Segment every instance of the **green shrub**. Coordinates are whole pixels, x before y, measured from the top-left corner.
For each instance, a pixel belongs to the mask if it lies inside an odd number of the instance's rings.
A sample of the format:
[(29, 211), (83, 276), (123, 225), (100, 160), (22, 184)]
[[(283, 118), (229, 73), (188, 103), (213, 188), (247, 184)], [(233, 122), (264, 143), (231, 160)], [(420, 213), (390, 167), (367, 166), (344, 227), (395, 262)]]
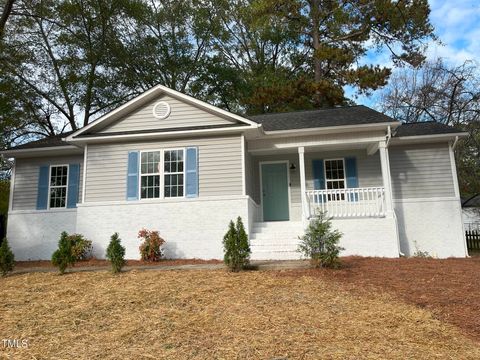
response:
[(241, 217), (238, 217), (235, 225), (233, 221), (230, 221), (228, 230), (223, 239), (224, 255), (224, 261), (231, 271), (239, 271), (243, 269), (248, 265), (251, 251), (249, 246), (248, 239)]
[(143, 239), (143, 243), (141, 244), (139, 248), (142, 260), (149, 261), (160, 261), (163, 256), (163, 253), (161, 247), (165, 242), (165, 240), (159, 236), (158, 231), (152, 231), (144, 229), (139, 231), (138, 236), (139, 239)]
[(86, 239), (80, 234), (72, 234), (68, 236), (72, 243), (72, 253), (76, 260), (77, 261), (91, 259), (93, 252), (92, 241)]
[(344, 249), (338, 245), (342, 235), (338, 230), (331, 230), (331, 222), (329, 218), (326, 218), (324, 213), (319, 213), (316, 217), (312, 219), (304, 235), (300, 237), (301, 243), (299, 244), (298, 251), (311, 260), (312, 265), (317, 268), (321, 267), (336, 268), (340, 266), (339, 252)]
[(51, 261), (54, 266), (58, 267), (61, 274), (64, 274), (67, 267), (69, 266), (73, 266), (76, 260), (75, 254), (74, 256), (73, 251), (74, 242), (67, 232), (63, 231), (61, 234), (60, 239), (58, 243), (58, 249), (53, 253)]
[(0, 270), (2, 274), (4, 277), (7, 273), (12, 271), (14, 266), (14, 255), (9, 246), (8, 242), (6, 238), (4, 238), (0, 246)]
[(121, 244), (121, 240), (118, 233), (114, 233), (111, 237), (111, 239), (106, 251), (106, 257), (111, 263), (113, 272), (116, 273), (120, 272), (122, 268), (125, 264), (125, 258), (124, 260), (125, 252), (125, 248)]

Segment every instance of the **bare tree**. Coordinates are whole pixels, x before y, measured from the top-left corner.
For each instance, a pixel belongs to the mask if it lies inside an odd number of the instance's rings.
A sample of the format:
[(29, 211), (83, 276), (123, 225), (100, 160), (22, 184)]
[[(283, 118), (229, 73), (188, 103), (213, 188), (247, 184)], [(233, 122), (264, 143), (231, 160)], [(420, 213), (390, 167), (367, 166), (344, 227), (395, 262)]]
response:
[(473, 61), (467, 61), (458, 66), (449, 66), (440, 59), (426, 63), (420, 68), (404, 68), (393, 75), (380, 97), (380, 107), (382, 111), (403, 122), (412, 122), (433, 121), (453, 126), (469, 133), (469, 137), (461, 141), (457, 147), (456, 153), (461, 193), (465, 195), (480, 193), (480, 71), (477, 64)]

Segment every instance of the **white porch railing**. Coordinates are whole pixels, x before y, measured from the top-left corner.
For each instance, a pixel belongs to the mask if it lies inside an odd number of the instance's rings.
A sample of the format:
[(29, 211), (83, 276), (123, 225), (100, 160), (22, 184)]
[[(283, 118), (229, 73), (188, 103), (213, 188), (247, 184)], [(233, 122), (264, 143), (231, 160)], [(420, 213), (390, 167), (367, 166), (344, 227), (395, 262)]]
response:
[(384, 187), (370, 187), (366, 188), (333, 189), (325, 190), (306, 190), (308, 210), (308, 217), (314, 216), (317, 211), (326, 212), (328, 217), (341, 218), (364, 217), (382, 217), (386, 215), (385, 196), (385, 191)]

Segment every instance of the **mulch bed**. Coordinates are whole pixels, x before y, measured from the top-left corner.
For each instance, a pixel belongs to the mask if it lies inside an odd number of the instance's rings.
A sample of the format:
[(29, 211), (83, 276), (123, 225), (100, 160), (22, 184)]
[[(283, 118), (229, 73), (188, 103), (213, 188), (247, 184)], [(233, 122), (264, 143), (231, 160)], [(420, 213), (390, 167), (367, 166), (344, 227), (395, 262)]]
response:
[[(219, 260), (183, 259), (167, 259), (157, 262), (150, 262), (139, 260), (127, 260), (126, 266), (165, 266), (190, 265), (203, 264), (219, 264), (223, 262)], [(15, 262), (15, 269), (42, 268), (54, 268), (50, 261), (46, 260), (41, 260), (37, 261), (19, 261)], [(73, 266), (74, 268), (93, 267), (110, 267), (110, 261), (99, 259), (88, 259), (90, 260), (79, 261)]]
[(360, 292), (380, 290), (390, 293), (406, 302), (431, 311), (437, 319), (456, 325), (475, 341), (480, 341), (480, 257), (474, 257), (467, 259), (447, 259), (443, 260), (410, 258), (393, 259), (348, 257), (343, 259), (343, 268), (339, 270), (291, 270), (282, 274), (292, 276), (301, 276), (306, 275), (329, 279), (341, 284), (349, 290)]

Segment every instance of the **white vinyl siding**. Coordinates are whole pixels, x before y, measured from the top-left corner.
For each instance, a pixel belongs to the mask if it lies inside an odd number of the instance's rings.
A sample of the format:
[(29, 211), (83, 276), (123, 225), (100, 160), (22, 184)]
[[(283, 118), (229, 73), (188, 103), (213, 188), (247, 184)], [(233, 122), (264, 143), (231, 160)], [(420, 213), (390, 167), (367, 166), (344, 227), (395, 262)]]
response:
[[(155, 100), (148, 103), (133, 111), (129, 115), (99, 131), (99, 133), (106, 133), (131, 131), (162, 129), (185, 127), (205, 126), (212, 125), (232, 124), (233, 122), (210, 113), (197, 107), (169, 96), (162, 96)], [(159, 119), (153, 116), (153, 107), (159, 101), (165, 101), (170, 105), (171, 111), (170, 115), (165, 119)]]
[(85, 195), (86, 202), (124, 201), (126, 197), (126, 191), (127, 159), (129, 151), (156, 151), (170, 149), (183, 148), (187, 146), (198, 146), (199, 178), (199, 197), (241, 195), (242, 189), (241, 136), (229, 136), (227, 137), (216, 137), (197, 139), (184, 139), (116, 144), (89, 145), (87, 157), (87, 175)]
[(36, 208), (38, 185), (39, 167), (42, 165), (53, 165), (76, 164), (80, 164), (79, 195), (79, 199), (83, 198), (81, 192), (83, 181), (83, 155), (77, 155), (75, 156), (41, 157), (25, 159), (19, 158), (15, 160), (15, 180), (13, 198), (13, 210), (35, 210)]
[[(312, 160), (317, 159), (333, 159), (349, 157), (355, 157), (357, 160), (357, 166), (359, 187), (370, 187), (383, 186), (379, 153), (369, 156), (367, 155), (366, 150), (347, 150), (343, 151), (305, 152), (305, 162), (306, 182), (307, 190), (313, 190), (313, 183)], [(252, 160), (253, 166), (253, 172), (246, 176), (253, 176), (252, 183), (252, 197), (256, 203), (260, 204), (260, 186), (258, 165), (260, 161), (271, 161), (288, 160), (290, 164), (295, 164), (296, 169), (293, 171), (289, 170), (290, 174), (290, 188), (291, 198), (292, 220), (299, 220), (301, 216), (301, 200), (300, 181), (299, 158), (298, 154), (294, 153), (288, 154), (253, 156)]]
[(424, 198), (447, 197), (451, 197), (455, 196), (448, 144), (443, 144), (433, 144), (398, 146), (391, 146), (389, 149), (391, 174), (394, 199)]

